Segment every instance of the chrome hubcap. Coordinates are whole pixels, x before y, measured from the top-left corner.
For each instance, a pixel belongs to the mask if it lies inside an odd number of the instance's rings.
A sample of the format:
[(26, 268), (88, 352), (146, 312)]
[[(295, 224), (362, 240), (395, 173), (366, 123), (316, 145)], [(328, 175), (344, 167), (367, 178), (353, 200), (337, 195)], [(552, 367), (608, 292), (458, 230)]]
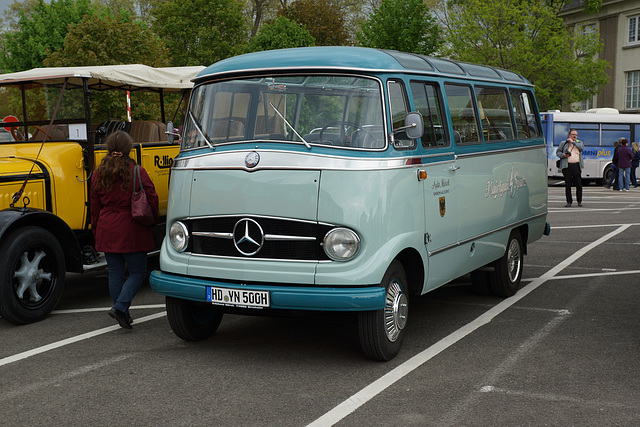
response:
[(517, 239), (512, 239), (508, 249), (507, 258), (509, 279), (512, 283), (516, 281), (519, 276), (520, 271), (521, 267), (521, 262), (520, 249)]
[(384, 313), (386, 334), (389, 341), (394, 342), (397, 340), (402, 329), (406, 326), (408, 311), (408, 301), (406, 295), (403, 293), (401, 285), (397, 281), (393, 281), (389, 286), (387, 292)]

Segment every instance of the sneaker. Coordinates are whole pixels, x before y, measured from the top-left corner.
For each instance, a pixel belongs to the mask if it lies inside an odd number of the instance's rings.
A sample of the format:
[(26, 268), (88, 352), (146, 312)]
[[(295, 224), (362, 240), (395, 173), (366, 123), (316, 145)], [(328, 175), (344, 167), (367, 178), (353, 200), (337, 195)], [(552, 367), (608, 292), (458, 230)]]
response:
[(567, 203), (566, 205), (565, 203), (565, 207), (571, 207), (571, 203)]
[(578, 203), (578, 207), (582, 207), (583, 206), (582, 203)]
[(624, 191), (628, 191), (630, 190), (625, 188)]
[(114, 307), (112, 307), (108, 314), (109, 314), (109, 316), (116, 320), (122, 328), (128, 329), (132, 329), (132, 327), (127, 318), (126, 313), (123, 312), (119, 310)]
[(618, 191), (623, 191), (623, 189), (619, 189)]

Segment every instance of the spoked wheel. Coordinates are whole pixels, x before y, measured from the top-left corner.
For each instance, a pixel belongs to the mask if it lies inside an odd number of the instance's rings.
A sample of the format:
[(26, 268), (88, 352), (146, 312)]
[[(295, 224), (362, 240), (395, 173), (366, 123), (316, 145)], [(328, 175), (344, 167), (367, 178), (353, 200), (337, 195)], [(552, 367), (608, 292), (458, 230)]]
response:
[(21, 324), (31, 323), (40, 320), (48, 315), (56, 306), (62, 294), (65, 276), (64, 254), (61, 246), (55, 237), (48, 231), (38, 227), (29, 227), (18, 228), (5, 237), (0, 245), (0, 315), (10, 322)]
[(407, 280), (402, 264), (398, 261), (393, 261), (384, 276), (382, 283), (386, 289), (385, 308), (373, 311), (360, 312), (358, 321), (360, 342), (362, 349), (366, 356), (374, 360), (383, 361), (388, 361), (397, 355), (401, 347), (407, 322), (408, 312)]
[(210, 337), (215, 333), (223, 317), (223, 312), (217, 307), (210, 304), (174, 298), (170, 297), (166, 297), (166, 302), (167, 316), (171, 327), (175, 334), (182, 339), (188, 341), (200, 341)]
[(518, 230), (513, 230), (510, 235), (505, 253), (502, 257), (494, 262), (495, 271), (491, 273), (490, 281), (491, 283), (491, 290), (494, 295), (504, 297), (509, 297), (515, 294), (519, 289), (523, 271), (523, 245), (521, 236)]

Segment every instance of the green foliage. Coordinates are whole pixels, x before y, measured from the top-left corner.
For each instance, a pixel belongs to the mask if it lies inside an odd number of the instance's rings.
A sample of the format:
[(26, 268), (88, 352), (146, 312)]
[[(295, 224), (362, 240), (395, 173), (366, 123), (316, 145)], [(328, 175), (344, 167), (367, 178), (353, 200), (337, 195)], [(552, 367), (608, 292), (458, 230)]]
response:
[(283, 16), (304, 26), (314, 39), (317, 46), (335, 46), (346, 45), (349, 39), (349, 34), (345, 26), (345, 17), (343, 11), (338, 7), (336, 3), (330, 0), (297, 0), (284, 6), (280, 13)]
[(129, 21), (123, 18), (118, 19), (108, 16), (100, 17), (96, 16), (92, 17), (86, 16), (81, 22), (71, 27), (64, 41), (64, 45), (44, 60), (44, 66), (78, 66), (123, 64), (138, 63), (156, 67), (168, 66), (170, 62), (168, 58), (168, 50), (160, 40), (142, 23)]
[(441, 42), (439, 29), (429, 9), (422, 0), (382, 0), (379, 6), (370, 17), (362, 26), (362, 30), (356, 34), (356, 39), (361, 46), (388, 49), (429, 55), (437, 50)]
[(554, 9), (541, 2), (533, 0), (495, 0), (491, 2), (480, 0), (467, 0), (456, 4), (450, 3), (445, 18), (448, 44), (443, 49), (444, 54), (454, 59), (506, 68), (519, 73), (536, 85), (536, 95), (541, 110), (561, 108), (563, 104), (573, 103), (590, 97), (597, 93), (597, 88), (609, 82), (605, 70), (608, 66), (608, 62), (595, 58), (602, 47), (598, 37), (575, 34), (566, 29)]
[(286, 18), (284, 16), (280, 16), (271, 23), (263, 25), (262, 29), (252, 38), (247, 48), (247, 52), (252, 52), (276, 49), (310, 46), (315, 46), (315, 40), (308, 31), (297, 23)]
[(152, 29), (163, 39), (170, 51), (173, 60), (172, 65), (178, 66), (197, 65), (207, 65), (243, 52), (245, 48), (248, 34), (248, 25), (243, 15), (244, 3), (240, 0), (169, 0), (160, 3), (152, 10), (152, 14), (155, 19)]
[(19, 12), (19, 17), (16, 30), (4, 35), (3, 48), (0, 52), (0, 72), (13, 72), (42, 67), (42, 62), (49, 54), (62, 46), (70, 24), (75, 24), (81, 21), (84, 15), (94, 15), (94, 9), (91, 5), (89, 0), (52, 0), (50, 4), (45, 3), (44, 0), (39, 0), (32, 11), (28, 13), (23, 10)]

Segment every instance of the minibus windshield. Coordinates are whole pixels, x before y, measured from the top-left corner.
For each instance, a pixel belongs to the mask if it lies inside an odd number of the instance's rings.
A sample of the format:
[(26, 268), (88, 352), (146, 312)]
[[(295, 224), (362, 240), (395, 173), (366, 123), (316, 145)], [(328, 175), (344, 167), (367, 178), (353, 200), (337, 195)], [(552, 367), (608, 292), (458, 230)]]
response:
[(314, 75), (293, 75), (242, 79), (202, 84), (196, 87), (192, 94), (189, 110), (193, 120), (187, 121), (183, 130), (182, 150), (207, 146), (250, 141), (263, 141), (302, 144), (310, 148), (314, 146), (325, 146), (346, 149), (384, 149), (386, 142), (380, 81), (359, 76), (331, 75)]

